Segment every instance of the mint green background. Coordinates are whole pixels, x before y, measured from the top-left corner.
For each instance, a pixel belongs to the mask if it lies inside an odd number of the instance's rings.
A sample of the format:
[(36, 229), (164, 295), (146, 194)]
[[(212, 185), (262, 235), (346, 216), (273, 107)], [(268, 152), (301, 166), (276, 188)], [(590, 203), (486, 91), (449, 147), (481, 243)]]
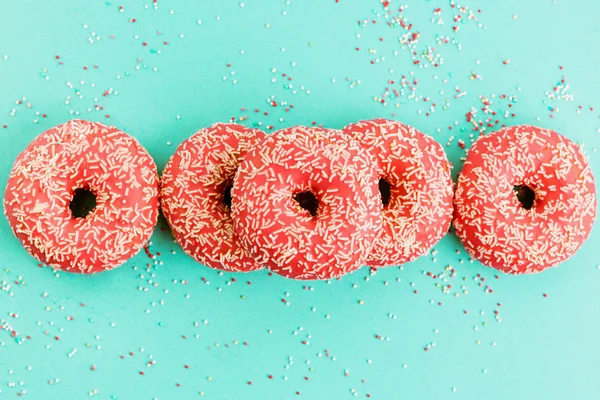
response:
[[(38, 268), (12, 235), (5, 218), (0, 218), (0, 327), (10, 325), (19, 335), (0, 329), (0, 398), (63, 399), (158, 399), (343, 399), (347, 398), (400, 399), (600, 399), (600, 295), (599, 225), (573, 259), (538, 276), (494, 276), (496, 271), (470, 262), (457, 239), (450, 234), (434, 247), (435, 253), (399, 268), (384, 269), (371, 276), (366, 268), (335, 282), (294, 282), (260, 272), (249, 274), (220, 274), (198, 264), (183, 254), (161, 220), (149, 250), (162, 253), (154, 262), (142, 252), (118, 270), (86, 278)], [(445, 146), (450, 135), (455, 137), (446, 150), (458, 174), (463, 153), (456, 140), (469, 141), (471, 128), (464, 115), (473, 107), (481, 109), (480, 96), (491, 97), (501, 123), (548, 126), (583, 144), (595, 173), (600, 177), (600, 131), (599, 26), (600, 2), (590, 0), (466, 1), (460, 4), (472, 8), (485, 29), (466, 19), (456, 34), (452, 29), (453, 11), (448, 1), (391, 1), (392, 16), (401, 4), (410, 4), (403, 14), (420, 34), (418, 53), (433, 45), (445, 60), (439, 68), (418, 69), (396, 39), (404, 32), (386, 25), (380, 0), (245, 0), (243, 9), (237, 1), (159, 1), (156, 11), (149, 0), (111, 2), (91, 0), (19, 1), (0, 0), (0, 183), (3, 187), (15, 156), (40, 132), (76, 116), (112, 124), (137, 137), (162, 168), (179, 143), (203, 126), (247, 114), (244, 124), (280, 127), (313, 122), (337, 128), (362, 118), (398, 118), (433, 136)], [(430, 97), (429, 103), (390, 98), (386, 107), (372, 100), (411, 70), (419, 80), (417, 93)], [(545, 94), (565, 75), (575, 101), (547, 100)], [(433, 279), (424, 273), (440, 274), (448, 264), (456, 269), (455, 278)], [(497, 98), (500, 94), (515, 95), (514, 118), (503, 117), (510, 101)], [(456, 38), (462, 46), (435, 44), (437, 33)], [(271, 96), (295, 106), (289, 111), (268, 104)], [(442, 7), (443, 26), (431, 22), (436, 7)], [(378, 23), (361, 28), (356, 21), (374, 18)], [(433, 101), (438, 105), (432, 117), (424, 116)], [(454, 100), (455, 86), (468, 93)], [(560, 108), (552, 119), (548, 107)], [(439, 285), (453, 285), (446, 294)], [(88, 41), (93, 31), (101, 40)], [(484, 79), (469, 79), (473, 71)]]

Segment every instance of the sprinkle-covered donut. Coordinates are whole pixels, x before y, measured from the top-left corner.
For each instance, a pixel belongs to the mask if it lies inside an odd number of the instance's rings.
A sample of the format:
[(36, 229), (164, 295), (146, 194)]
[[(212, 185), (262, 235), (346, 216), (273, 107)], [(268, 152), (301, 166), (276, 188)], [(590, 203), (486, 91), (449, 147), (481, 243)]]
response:
[(597, 203), (593, 176), (588, 162), (575, 143), (551, 130), (526, 125), (506, 128), (479, 138), (469, 151), (464, 167), (459, 177), (454, 202), (454, 225), (458, 236), (470, 255), (484, 264), (512, 274), (535, 273), (556, 265), (571, 257), (586, 240), (591, 230), (596, 214)]
[(383, 228), (366, 262), (367, 266), (378, 267), (398, 265), (411, 261), (424, 254), (447, 233), (452, 217), (452, 205), (453, 189), (451, 175), (451, 166), (442, 147), (435, 140), (413, 128), (396, 121), (377, 119), (352, 124), (344, 128), (344, 132), (353, 136), (376, 160), (376, 168), (383, 207), (381, 216)]
[(231, 189), (234, 183), (234, 177), (240, 163), (248, 151), (266, 137), (264, 132), (239, 125), (218, 123), (209, 128), (202, 129), (186, 140), (180, 145), (165, 167), (161, 180), (161, 207), (176, 240), (188, 254), (201, 263), (216, 269), (234, 272), (248, 272), (262, 268), (240, 244), (234, 230), (231, 215)]
[(357, 269), (363, 265), (373, 244), (381, 229), (381, 207), (373, 159), (363, 150), (359, 143), (340, 131), (317, 128), (294, 127), (269, 134), (262, 144), (252, 149), (241, 164), (236, 175), (236, 183), (232, 191), (232, 213), (235, 227), (243, 244), (259, 262), (278, 274), (294, 279), (326, 279), (339, 277)]
[[(94, 273), (117, 267), (134, 255), (146, 244), (157, 221), (158, 213), (158, 176), (154, 161), (136, 139), (117, 129), (97, 123), (80, 120), (74, 120), (51, 129), (39, 135), (18, 157), (9, 176), (5, 194), (4, 209), (13, 232), (30, 254), (45, 264), (65, 271), (81, 273)], [(79, 202), (86, 197), (91, 204), (91, 210), (84, 210)]]

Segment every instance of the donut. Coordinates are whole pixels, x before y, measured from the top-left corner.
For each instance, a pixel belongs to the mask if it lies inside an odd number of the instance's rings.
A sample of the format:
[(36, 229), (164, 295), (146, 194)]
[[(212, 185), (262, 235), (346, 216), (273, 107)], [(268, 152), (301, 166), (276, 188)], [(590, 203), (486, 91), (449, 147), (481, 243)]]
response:
[(285, 277), (304, 280), (336, 278), (355, 270), (363, 265), (381, 228), (381, 206), (373, 160), (355, 140), (339, 131), (319, 128), (293, 127), (270, 134), (261, 144), (250, 150), (238, 169), (232, 191), (232, 215), (235, 228), (243, 245), (259, 263), (266, 266), (272, 271)]
[(381, 213), (382, 233), (376, 241), (366, 261), (366, 266), (377, 267), (398, 265), (411, 261), (424, 254), (447, 233), (452, 217), (453, 184), (450, 171), (452, 167), (448, 160), (442, 147), (430, 137), (400, 122), (382, 119), (362, 121), (347, 126), (342, 130), (356, 139), (376, 160), (376, 171), (379, 182), (380, 200), (383, 206)]
[(457, 234), (469, 254), (483, 264), (511, 274), (536, 273), (557, 265), (575, 254), (589, 235), (596, 216), (597, 202), (593, 175), (588, 162), (575, 143), (551, 130), (532, 126), (525, 125), (511, 127), (480, 137), (469, 151), (462, 171), (459, 176), (454, 201), (454, 226)]
[(220, 270), (232, 272), (249, 272), (262, 268), (240, 244), (234, 229), (231, 214), (231, 188), (235, 185), (234, 177), (239, 164), (251, 148), (265, 138), (265, 133), (259, 130), (247, 128), (241, 125), (217, 123), (211, 127), (200, 130), (180, 145), (165, 167), (161, 180), (161, 209), (169, 224), (175, 239), (186, 253), (202, 264)]
[[(64, 271), (89, 274), (109, 270), (122, 264), (139, 251), (148, 241), (157, 221), (158, 213), (158, 176), (154, 161), (136, 139), (116, 128), (97, 123), (81, 120), (73, 120), (43, 132), (18, 156), (9, 175), (4, 200), (4, 210), (14, 234), (30, 254), (44, 264)], [(82, 204), (78, 204), (82, 198), (92, 203), (91, 210), (84, 210)]]

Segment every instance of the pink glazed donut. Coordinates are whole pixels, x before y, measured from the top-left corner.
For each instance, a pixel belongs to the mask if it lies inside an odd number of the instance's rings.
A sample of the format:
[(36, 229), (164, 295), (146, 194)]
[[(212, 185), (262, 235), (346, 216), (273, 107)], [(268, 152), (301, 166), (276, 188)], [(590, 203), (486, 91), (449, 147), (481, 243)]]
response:
[(588, 162), (575, 143), (551, 130), (525, 125), (506, 128), (479, 138), (469, 151), (464, 167), (459, 177), (454, 202), (454, 225), (458, 236), (470, 255), (485, 265), (513, 274), (536, 273), (565, 261), (575, 253), (589, 236), (596, 214), (597, 203), (593, 176)]
[(231, 215), (231, 188), (235, 185), (234, 176), (240, 163), (248, 151), (265, 137), (265, 133), (259, 130), (247, 128), (241, 125), (217, 123), (211, 127), (202, 129), (181, 144), (164, 169), (161, 182), (161, 207), (176, 240), (188, 254), (201, 263), (216, 269), (232, 272), (248, 272), (262, 268), (240, 244), (237, 236), (234, 231)]
[(400, 122), (381, 119), (354, 123), (344, 128), (344, 132), (354, 137), (376, 160), (376, 168), (383, 206), (381, 218), (383, 226), (382, 233), (375, 243), (366, 262), (367, 266), (378, 267), (398, 265), (411, 261), (424, 254), (447, 233), (452, 217), (453, 186), (450, 172), (452, 167), (448, 160), (442, 147), (432, 138)]
[[(10, 174), (5, 192), (4, 209), (13, 232), (30, 254), (45, 264), (65, 271), (90, 274), (118, 267), (139, 251), (149, 239), (158, 218), (158, 176), (154, 161), (137, 140), (120, 130), (97, 123), (80, 120), (74, 120), (51, 129), (39, 135), (17, 158)], [(80, 195), (95, 198), (95, 207), (86, 215), (76, 215), (73, 206)]]
[(250, 151), (239, 167), (232, 193), (232, 214), (235, 228), (243, 244), (260, 264), (285, 277), (305, 280), (336, 278), (355, 270), (363, 265), (381, 228), (381, 207), (373, 159), (363, 150), (359, 143), (340, 131), (317, 128), (293, 127), (270, 134), (261, 144)]

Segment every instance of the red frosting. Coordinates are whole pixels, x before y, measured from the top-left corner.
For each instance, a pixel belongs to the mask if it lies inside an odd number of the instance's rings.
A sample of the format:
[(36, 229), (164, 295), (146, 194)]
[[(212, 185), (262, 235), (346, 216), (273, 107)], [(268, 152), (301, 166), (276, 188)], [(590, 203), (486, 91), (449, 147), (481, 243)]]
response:
[[(373, 160), (355, 140), (339, 131), (316, 128), (295, 127), (276, 132), (268, 136), (261, 145), (252, 149), (239, 167), (232, 193), (232, 212), (234, 225), (243, 244), (258, 261), (280, 275), (298, 279), (326, 279), (338, 277), (357, 269), (363, 265), (374, 242), (381, 230), (381, 202), (378, 192), (378, 181)], [(311, 192), (319, 203), (314, 216), (294, 199), (298, 194)]]
[(220, 124), (201, 130), (182, 143), (166, 165), (161, 182), (161, 208), (172, 230), (174, 236), (185, 252), (203, 264), (221, 270), (236, 272), (245, 272), (261, 269), (260, 265), (240, 246), (238, 238), (234, 231), (230, 208), (224, 201), (226, 189), (234, 182), (234, 176), (239, 164), (249, 150), (266, 136), (262, 131), (248, 128), (235, 124)]
[(383, 207), (381, 216), (383, 227), (382, 233), (376, 242), (366, 262), (367, 266), (378, 267), (402, 264), (411, 261), (424, 254), (447, 233), (452, 217), (452, 206), (453, 186), (450, 172), (452, 167), (448, 160), (442, 147), (432, 138), (400, 122), (381, 119), (362, 121), (348, 126), (343, 130), (354, 137), (376, 160), (376, 167), (378, 178), (387, 181), (390, 190), (389, 203)]
[[(553, 131), (532, 126), (514, 126), (479, 138), (470, 150), (459, 178), (454, 201), (454, 225), (458, 236), (469, 253), (483, 264), (514, 274), (539, 272), (562, 262), (574, 254), (588, 237), (596, 215), (597, 203), (593, 176), (588, 162), (575, 143)], [(514, 190), (515, 186), (527, 186), (536, 194), (531, 208), (526, 210), (519, 201)]]
[[(87, 121), (74, 120), (51, 129), (38, 136), (18, 157), (9, 176), (4, 203), (5, 212), (14, 233), (29, 253), (47, 265), (67, 271), (83, 273), (95, 273), (119, 266), (139, 251), (147, 242), (157, 221), (158, 211), (158, 177), (154, 161), (136, 139), (115, 128)], [(96, 196), (96, 206), (85, 218), (74, 218), (69, 206), (76, 189), (87, 189)]]

